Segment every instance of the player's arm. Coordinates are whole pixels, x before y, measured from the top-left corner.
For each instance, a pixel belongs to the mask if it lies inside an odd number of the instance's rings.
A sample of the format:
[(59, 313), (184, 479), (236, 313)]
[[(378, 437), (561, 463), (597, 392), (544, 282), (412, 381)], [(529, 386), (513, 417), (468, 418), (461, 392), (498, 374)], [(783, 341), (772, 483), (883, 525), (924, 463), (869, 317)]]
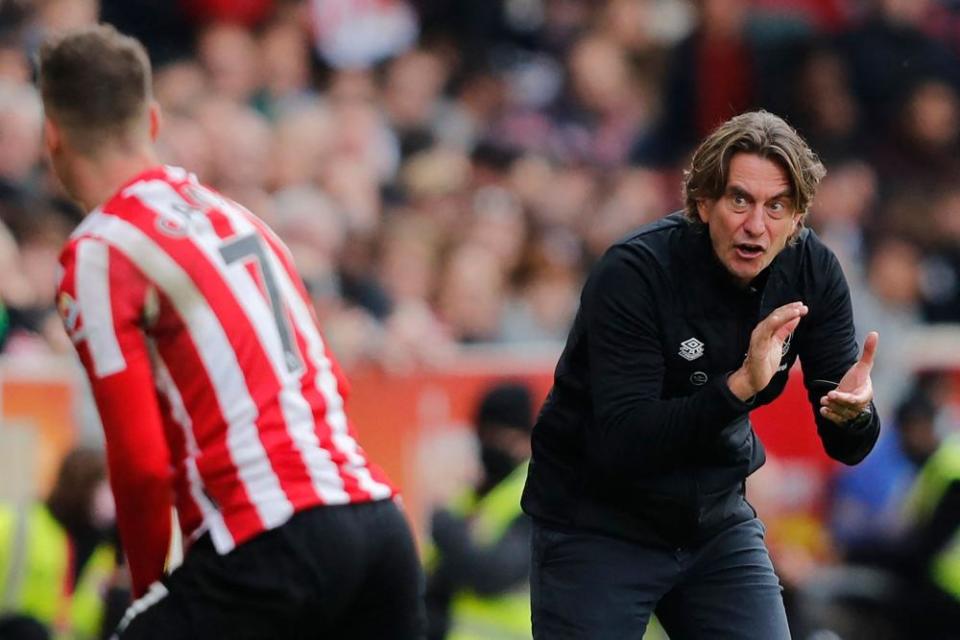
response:
[(172, 491), (169, 454), (154, 386), (148, 349), (142, 326), (148, 284), (139, 271), (118, 251), (97, 240), (83, 239), (66, 252), (63, 261), (64, 273), (61, 285), (60, 310), (88, 376), (104, 429), (111, 486), (116, 500), (118, 526), (132, 576), (135, 596), (143, 594), (151, 583), (162, 576), (170, 538), (170, 510)]

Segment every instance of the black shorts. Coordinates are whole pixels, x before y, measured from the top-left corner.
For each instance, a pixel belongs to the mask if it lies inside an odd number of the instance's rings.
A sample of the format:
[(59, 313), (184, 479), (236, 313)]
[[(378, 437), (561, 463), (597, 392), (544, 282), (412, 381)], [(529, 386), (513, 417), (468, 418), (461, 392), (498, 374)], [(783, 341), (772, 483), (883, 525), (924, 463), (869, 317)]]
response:
[(371, 503), (314, 508), (294, 515), (290, 521), (245, 543), (226, 555), (217, 554), (208, 536), (201, 537), (189, 550), (182, 565), (131, 606), (115, 635), (122, 640), (157, 639), (309, 639), (332, 638), (410, 639), (423, 637), (422, 575), (411, 533), (400, 509), (391, 500)]

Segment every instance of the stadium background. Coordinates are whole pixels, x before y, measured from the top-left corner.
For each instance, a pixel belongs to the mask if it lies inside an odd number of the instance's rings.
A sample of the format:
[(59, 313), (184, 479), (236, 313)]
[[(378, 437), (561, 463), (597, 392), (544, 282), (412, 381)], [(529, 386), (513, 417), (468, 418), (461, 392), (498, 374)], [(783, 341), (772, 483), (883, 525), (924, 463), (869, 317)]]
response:
[[(696, 139), (733, 113), (762, 106), (788, 118), (820, 153), (829, 171), (807, 220), (838, 254), (852, 287), (859, 334), (879, 329), (881, 342), (874, 380), (887, 443), (896, 439), (891, 417), (918, 372), (943, 374), (942, 428), (957, 430), (960, 398), (960, 1), (940, 0), (106, 0), (1, 0), (0, 5), (0, 224), (0, 499), (43, 493), (62, 454), (75, 444), (100, 444), (95, 412), (53, 307), (56, 255), (81, 213), (65, 199), (41, 161), (41, 109), (33, 85), (33, 55), (45, 34), (102, 19), (145, 41), (155, 64), (155, 92), (166, 116), (159, 144), (163, 161), (184, 166), (268, 220), (291, 247), (314, 299), (326, 335), (353, 382), (348, 406), (367, 449), (401, 486), (419, 535), (428, 509), (450, 497), (477, 473), (470, 423), (474, 402), (489, 382), (505, 378), (527, 380), (543, 398), (589, 266), (620, 234), (679, 207), (679, 178)], [(754, 502), (766, 522), (778, 570), (785, 581), (800, 584), (840, 561), (844, 544), (886, 521), (840, 514), (834, 492), (845, 474), (822, 455), (795, 372), (786, 397), (754, 416), (771, 458), (749, 485)]]

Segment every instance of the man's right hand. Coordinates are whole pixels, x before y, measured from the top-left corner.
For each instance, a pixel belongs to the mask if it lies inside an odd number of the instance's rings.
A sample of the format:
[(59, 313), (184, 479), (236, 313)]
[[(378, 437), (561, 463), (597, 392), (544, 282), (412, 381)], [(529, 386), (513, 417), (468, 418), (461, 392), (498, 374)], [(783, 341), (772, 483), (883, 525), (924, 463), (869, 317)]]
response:
[(741, 367), (728, 377), (727, 384), (735, 396), (744, 402), (754, 396), (767, 386), (780, 365), (783, 344), (809, 310), (802, 302), (795, 302), (777, 308), (756, 326), (752, 333), (748, 353)]

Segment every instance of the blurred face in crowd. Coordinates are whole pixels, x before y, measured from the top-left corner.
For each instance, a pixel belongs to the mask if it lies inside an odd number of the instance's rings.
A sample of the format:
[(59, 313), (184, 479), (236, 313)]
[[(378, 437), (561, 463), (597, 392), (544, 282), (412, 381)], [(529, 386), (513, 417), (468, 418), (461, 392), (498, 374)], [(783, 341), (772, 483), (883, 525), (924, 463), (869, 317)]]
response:
[(100, 4), (98, 0), (50, 0), (46, 2), (35, 3), (39, 6), (39, 19), (46, 31), (53, 33), (68, 31), (96, 24), (100, 10)]
[(774, 161), (753, 154), (739, 153), (731, 157), (725, 191), (718, 199), (705, 199), (697, 201), (699, 217), (708, 227), (712, 245), (718, 259), (739, 284), (745, 286), (769, 265), (784, 248), (799, 224), (800, 216), (796, 211), (791, 195), (793, 190), (786, 171)]
[(410, 214), (392, 222), (383, 235), (383, 242), (378, 269), (378, 277), (395, 303), (412, 300), (426, 301), (434, 287), (436, 275), (437, 248), (438, 238), (435, 229), (427, 219)]
[(219, 94), (240, 102), (245, 102), (258, 88), (260, 71), (257, 45), (249, 31), (238, 25), (218, 24), (210, 27), (201, 35), (198, 46), (199, 58), (210, 75), (213, 86)]
[(320, 176), (329, 149), (333, 141), (335, 123), (327, 109), (317, 105), (312, 105), (283, 115), (274, 127), (270, 161), (271, 179), (271, 186), (276, 189), (311, 183)]
[(153, 89), (155, 98), (166, 113), (187, 112), (207, 95), (209, 91), (209, 84), (204, 71), (200, 65), (192, 61), (178, 61), (164, 66), (155, 72)]
[(425, 51), (416, 51), (404, 55), (394, 61), (389, 69), (384, 96), (385, 106), (393, 122), (402, 128), (422, 124), (431, 117), (434, 103), (442, 90), (446, 77), (446, 71), (441, 60), (434, 55)]
[(748, 8), (746, 0), (699, 0), (698, 5), (700, 12), (700, 22), (705, 32), (718, 37), (736, 37), (745, 21)]
[(577, 309), (580, 281), (574, 269), (557, 266), (543, 267), (534, 275), (524, 291), (530, 309), (540, 330), (550, 339), (561, 340), (565, 338)]
[(212, 179), (216, 187), (222, 191), (235, 193), (240, 188), (261, 188), (268, 172), (271, 132), (269, 124), (254, 109), (223, 100), (211, 100), (197, 109), (196, 119), (205, 131), (213, 149), (212, 168)]
[(857, 103), (850, 89), (851, 84), (843, 59), (837, 54), (825, 51), (816, 54), (805, 64), (801, 77), (802, 95), (802, 103), (811, 120), (811, 127), (822, 135), (844, 136), (853, 133), (857, 125), (859, 114)]
[(593, 255), (600, 255), (604, 250), (633, 229), (654, 220), (671, 207), (664, 195), (662, 184), (663, 180), (657, 173), (646, 169), (629, 169), (619, 176), (607, 193), (604, 200), (593, 217), (583, 225), (581, 232), (586, 241), (588, 248)]
[(884, 303), (891, 306), (909, 306), (917, 303), (920, 297), (920, 283), (921, 277), (920, 266), (921, 256), (917, 247), (909, 242), (892, 236), (878, 241), (868, 264), (868, 283), (873, 294)]
[(943, 82), (931, 81), (919, 85), (914, 91), (907, 105), (905, 116), (905, 125), (912, 141), (927, 149), (942, 149), (951, 151), (960, 134), (960, 102), (954, 89)]
[(589, 37), (579, 42), (571, 52), (569, 62), (574, 85), (577, 95), (586, 107), (602, 114), (607, 114), (620, 108), (629, 101), (631, 80), (623, 50), (610, 40), (597, 37)]
[(468, 234), (472, 242), (485, 247), (499, 257), (503, 266), (508, 270), (514, 268), (521, 260), (525, 242), (528, 234), (524, 217), (518, 201), (509, 191), (496, 187), (484, 187), (477, 191), (472, 199), (473, 216)]
[(17, 84), (29, 84), (31, 77), (31, 67), (26, 55), (21, 49), (13, 46), (6, 46), (0, 45), (0, 79), (8, 80)]
[(309, 66), (310, 52), (306, 35), (296, 24), (280, 23), (268, 29), (261, 38), (259, 45), (264, 74), (263, 79), (271, 93), (276, 96), (282, 96), (305, 90), (310, 84), (310, 70)]
[(919, 24), (925, 16), (929, 8), (929, 0), (881, 0), (879, 4), (882, 12), (886, 18), (894, 22), (909, 24)]
[(497, 256), (483, 247), (468, 244), (458, 247), (450, 257), (442, 274), (442, 280), (438, 297), (438, 307), (452, 334), (460, 341), (468, 342), (495, 338), (499, 329), (503, 301), (504, 275)]
[(941, 196), (932, 210), (934, 222), (934, 228), (936, 235), (942, 242), (960, 244), (960, 187), (952, 187)]
[(866, 218), (877, 197), (877, 176), (870, 164), (857, 160), (836, 165), (824, 179), (817, 192), (817, 199), (811, 210), (811, 217), (818, 226), (828, 226), (832, 224), (847, 225), (859, 225)]
[(11, 83), (0, 81), (0, 176), (11, 181), (21, 181), (27, 179), (40, 157), (42, 125), (42, 112), (39, 98), (31, 87), (19, 86)]
[(212, 176), (214, 156), (207, 132), (196, 120), (181, 116), (175, 115), (165, 118), (164, 126), (158, 139), (158, 152), (162, 161), (167, 164), (178, 166), (187, 167), (203, 181), (208, 181)]

